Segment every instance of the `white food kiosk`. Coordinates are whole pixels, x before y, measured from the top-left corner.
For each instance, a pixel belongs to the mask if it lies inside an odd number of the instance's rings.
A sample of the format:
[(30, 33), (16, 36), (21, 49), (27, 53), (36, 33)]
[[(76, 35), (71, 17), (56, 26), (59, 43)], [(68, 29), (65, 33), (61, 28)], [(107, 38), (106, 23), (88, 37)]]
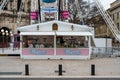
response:
[(20, 46), (20, 54), (22, 59), (90, 59), (91, 51), (91, 37), (95, 36), (94, 35), (94, 28), (86, 26), (87, 25), (80, 25), (66, 22), (58, 21), (54, 20), (54, 21), (45, 22), (37, 24), (30, 25), (26, 26), (20, 27), (18, 29), (20, 32), (20, 37), (21, 41)]

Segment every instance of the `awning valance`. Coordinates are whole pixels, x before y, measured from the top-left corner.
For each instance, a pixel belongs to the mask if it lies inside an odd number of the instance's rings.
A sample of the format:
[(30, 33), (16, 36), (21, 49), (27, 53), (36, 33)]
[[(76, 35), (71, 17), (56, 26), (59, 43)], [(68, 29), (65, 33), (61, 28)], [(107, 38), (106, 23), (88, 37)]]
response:
[(90, 36), (94, 35), (90, 32), (21, 32), (20, 35), (51, 35), (64, 36)]
[(55, 32), (21, 32), (20, 35), (55, 35)]
[(90, 36), (94, 35), (90, 32), (56, 32), (56, 35), (64, 36), (68, 35), (66, 36)]

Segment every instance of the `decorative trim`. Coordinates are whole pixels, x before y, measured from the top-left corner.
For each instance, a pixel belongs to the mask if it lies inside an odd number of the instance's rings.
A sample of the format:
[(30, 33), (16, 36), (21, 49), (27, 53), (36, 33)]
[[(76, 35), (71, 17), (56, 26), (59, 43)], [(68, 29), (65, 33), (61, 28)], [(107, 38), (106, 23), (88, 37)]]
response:
[(58, 24), (57, 23), (53, 23), (52, 28), (53, 31), (58, 31)]

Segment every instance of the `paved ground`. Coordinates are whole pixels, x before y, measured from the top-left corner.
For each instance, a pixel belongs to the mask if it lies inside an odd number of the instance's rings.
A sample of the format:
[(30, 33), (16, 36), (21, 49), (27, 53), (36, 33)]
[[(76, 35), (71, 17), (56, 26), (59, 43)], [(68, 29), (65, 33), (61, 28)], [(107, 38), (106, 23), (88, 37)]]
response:
[[(89, 60), (28, 60), (20, 59), (20, 57), (4, 56), (0, 56), (0, 77), (3, 76), (25, 76), (25, 64), (29, 64), (29, 68), (30, 68), (29, 72), (30, 74), (29, 76), (58, 76), (58, 73), (55, 73), (55, 70), (58, 70), (58, 65), (61, 64), (63, 65), (63, 70), (67, 71), (64, 74), (63, 72), (63, 76), (68, 76), (72, 77), (70, 76), (76, 77), (81, 76), (85, 77), (83, 76), (92, 76), (90, 75), (91, 73), (91, 64), (95, 64), (96, 68), (96, 76), (120, 76), (120, 59), (119, 57), (111, 58), (96, 58)], [(13, 74), (14, 73), (22, 73), (20, 74)], [(12, 73), (12, 74), (8, 74), (8, 73)]]
[(0, 78), (0, 80), (120, 80), (119, 78)]

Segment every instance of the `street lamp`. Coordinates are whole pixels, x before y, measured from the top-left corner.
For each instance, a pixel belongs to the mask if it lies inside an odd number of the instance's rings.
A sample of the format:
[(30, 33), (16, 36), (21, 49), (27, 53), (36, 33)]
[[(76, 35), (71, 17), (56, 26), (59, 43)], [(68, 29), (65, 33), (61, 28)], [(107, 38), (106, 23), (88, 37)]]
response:
[(4, 36), (5, 34), (4, 29), (1, 29), (2, 37), (2, 52), (4, 52)]
[(6, 36), (6, 48), (8, 45), (8, 34), (9, 36), (8, 30), (5, 30)]
[(10, 35), (12, 37), (13, 36), (13, 32), (11, 30), (8, 35)]
[[(9, 36), (13, 36), (13, 35), (12, 31), (11, 31), (7, 29), (2, 28), (0, 32), (1, 32), (2, 38), (2, 52), (4, 52), (5, 43), (4, 45), (5, 41), (6, 41), (6, 48), (8, 45), (8, 40)], [(6, 39), (7, 40), (5, 40), (5, 39)]]
[(11, 30), (10, 33), (10, 38), (11, 36), (10, 43), (10, 49), (14, 50), (13, 44), (14, 45), (12, 42), (13, 42), (13, 34)]

